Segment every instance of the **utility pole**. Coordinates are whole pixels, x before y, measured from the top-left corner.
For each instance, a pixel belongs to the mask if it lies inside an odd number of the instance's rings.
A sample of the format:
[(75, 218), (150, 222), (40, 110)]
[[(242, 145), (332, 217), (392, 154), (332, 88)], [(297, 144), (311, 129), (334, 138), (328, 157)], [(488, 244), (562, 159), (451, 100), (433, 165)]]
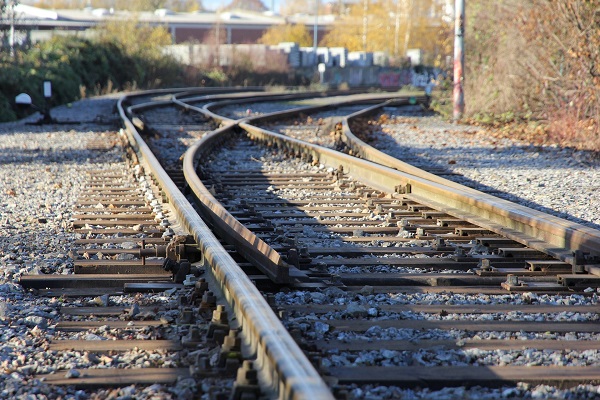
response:
[(455, 0), (455, 29), (454, 52), (454, 77), (453, 81), (454, 85), (453, 90), (453, 117), (454, 121), (459, 121), (463, 116), (465, 104), (464, 103), (464, 41), (465, 19), (465, 0)]

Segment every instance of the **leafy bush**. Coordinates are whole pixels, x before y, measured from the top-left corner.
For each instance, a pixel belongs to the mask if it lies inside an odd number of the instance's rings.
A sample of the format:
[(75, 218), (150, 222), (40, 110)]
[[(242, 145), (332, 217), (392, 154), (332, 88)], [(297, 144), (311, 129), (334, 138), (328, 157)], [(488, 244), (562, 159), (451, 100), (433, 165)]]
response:
[(26, 50), (18, 50), (13, 60), (4, 54), (0, 60), (0, 122), (10, 121), (24, 116), (23, 111), (14, 109), (14, 99), (17, 94), (24, 92), (29, 94), (35, 104), (43, 106), (45, 101), (42, 95), (43, 80), (52, 80), (53, 95), (52, 100), (53, 105), (68, 103), (88, 94), (97, 95), (116, 90), (122, 90), (134, 87), (150, 88), (162, 85), (176, 86), (182, 84), (183, 67), (171, 58), (160, 53), (160, 45), (164, 44), (168, 34), (163, 28), (135, 27), (135, 24), (119, 24), (128, 27), (124, 29), (111, 27), (93, 40), (71, 37), (57, 36), (47, 41), (39, 43)]

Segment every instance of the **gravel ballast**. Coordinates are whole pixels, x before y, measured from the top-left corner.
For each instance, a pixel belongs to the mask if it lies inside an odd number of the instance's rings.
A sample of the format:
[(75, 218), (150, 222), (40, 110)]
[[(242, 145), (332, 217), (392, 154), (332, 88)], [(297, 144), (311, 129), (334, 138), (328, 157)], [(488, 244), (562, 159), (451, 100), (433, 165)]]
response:
[[(81, 375), (80, 369), (91, 368), (157, 366), (169, 367), (177, 363), (176, 354), (133, 349), (125, 353), (100, 357), (86, 351), (64, 351), (59, 353), (48, 349), (50, 342), (65, 339), (110, 340), (120, 337), (120, 331), (101, 328), (91, 332), (69, 334), (55, 329), (60, 317), (60, 308), (66, 306), (94, 306), (94, 299), (86, 297), (71, 299), (38, 297), (22, 289), (18, 282), (21, 275), (47, 273), (68, 274), (73, 272), (73, 260), (68, 256), (76, 238), (70, 223), (76, 201), (89, 179), (87, 172), (94, 170), (113, 170), (118, 172), (128, 168), (124, 161), (123, 149), (118, 145), (114, 109), (116, 96), (82, 101), (52, 110), (52, 116), (61, 122), (82, 120), (82, 124), (26, 125), (36, 120), (36, 116), (14, 123), (0, 124), (0, 399), (95, 399), (124, 398), (148, 399), (191, 398), (194, 382), (184, 382), (171, 389), (158, 384), (145, 387), (128, 386), (114, 389), (77, 390), (72, 387), (52, 387), (33, 377), (37, 374), (55, 373), (74, 379)], [(95, 139), (107, 144), (106, 150), (88, 149), (86, 144)], [(153, 304), (157, 301), (166, 300), (144, 295), (139, 298), (140, 304)], [(134, 333), (140, 340), (153, 334), (142, 329)], [(110, 297), (110, 305), (121, 305), (119, 299)]]
[(478, 127), (448, 123), (439, 117), (423, 116), (406, 116), (406, 112), (396, 107), (384, 110), (389, 117), (375, 134), (374, 147), (399, 159), (415, 165), (435, 164), (459, 175), (450, 175), (446, 178), (476, 189), (488, 192), (496, 196), (600, 230), (600, 156), (596, 153), (551, 145), (539, 146), (496, 135), (492, 131)]
[[(95, 137), (115, 140), (114, 96), (87, 100), (53, 110), (53, 116), (60, 120), (84, 120), (84, 124), (33, 126), (21, 122), (0, 124), (0, 369), (0, 398), (183, 398), (191, 392), (189, 381), (170, 391), (158, 385), (142, 388), (130, 387), (106, 391), (87, 392), (63, 388), (53, 388), (31, 378), (36, 373), (47, 373), (60, 369), (62, 374), (86, 363), (84, 355), (75, 353), (65, 359), (57, 359), (46, 349), (49, 341), (62, 337), (53, 328), (57, 321), (61, 304), (57, 299), (33, 297), (18, 285), (19, 276), (38, 272), (66, 274), (72, 272), (72, 261), (68, 255), (75, 238), (69, 223), (76, 199), (87, 181), (86, 171), (125, 168), (122, 151), (118, 146), (103, 152), (86, 149), (86, 142)], [(375, 146), (407, 162), (432, 161), (460, 175), (451, 178), (468, 185), (546, 212), (599, 229), (600, 225), (600, 163), (593, 154), (555, 147), (532, 146), (505, 138), (495, 138), (476, 128), (449, 124), (436, 117), (393, 116), (397, 109), (390, 109), (391, 121), (383, 125)], [(552, 387), (519, 385), (502, 389), (450, 388), (438, 391), (420, 391), (386, 387), (354, 387), (349, 394), (355, 398), (428, 398), (591, 398), (600, 396), (598, 386), (583, 386), (565, 390)], [(472, 354), (457, 352), (440, 355), (459, 363), (475, 357), (485, 364), (490, 357), (512, 359), (520, 355), (506, 352)], [(569, 301), (573, 304), (597, 304), (597, 296), (587, 298), (552, 296), (537, 300), (540, 304)], [(569, 355), (574, 363), (597, 365), (598, 352), (585, 355), (585, 359), (574, 353)], [(398, 365), (402, 365), (404, 354), (363, 354), (363, 359), (389, 356)], [(383, 334), (372, 332), (365, 336), (369, 340), (398, 337), (399, 333), (387, 330)], [(121, 354), (120, 359), (147, 357), (152, 361), (157, 355)], [(567, 338), (557, 335), (558, 340), (598, 340), (598, 336)], [(392, 305), (405, 302), (405, 296), (383, 298)], [(346, 365), (344, 359), (356, 361), (354, 356), (336, 354), (339, 365)], [(375, 309), (380, 299), (365, 298), (364, 305)], [(456, 304), (470, 303), (475, 300), (452, 297)], [(292, 304), (295, 300), (292, 292), (287, 299), (279, 298), (282, 303)], [(463, 332), (452, 332), (451, 339), (465, 339)], [(523, 295), (517, 295), (506, 300), (518, 304)], [(423, 354), (424, 359), (436, 359), (436, 354)], [(314, 317), (324, 325), (328, 316)], [(572, 317), (593, 320), (593, 315)], [(100, 337), (105, 334), (100, 330), (94, 333)], [(544, 358), (542, 365), (554, 361)], [(490, 297), (489, 302), (504, 301)], [(302, 301), (309, 297), (302, 292)]]

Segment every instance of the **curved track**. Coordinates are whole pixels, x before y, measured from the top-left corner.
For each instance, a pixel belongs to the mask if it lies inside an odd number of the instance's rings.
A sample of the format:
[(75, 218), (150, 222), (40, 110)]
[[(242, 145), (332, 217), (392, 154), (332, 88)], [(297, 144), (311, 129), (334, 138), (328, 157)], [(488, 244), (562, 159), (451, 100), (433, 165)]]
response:
[[(183, 324), (190, 354), (197, 354), (202, 346), (193, 338), (198, 329), (219, 330), (239, 336), (242, 367), (229, 385), (234, 393), (284, 398), (366, 397), (385, 385), (389, 399), (409, 388), (484, 387), (488, 395), (512, 389), (516, 395), (527, 395), (527, 389), (516, 384), (549, 384), (562, 387), (599, 383), (597, 296), (591, 288), (599, 286), (600, 232), (505, 201), (445, 179), (438, 167), (425, 171), (383, 154), (360, 140), (362, 132), (354, 132), (362, 119), (387, 107), (406, 107), (416, 99), (396, 94), (266, 93), (254, 88), (247, 92), (187, 91), (151, 102), (152, 93), (119, 102), (127, 138), (134, 159), (157, 187), (156, 196), (168, 203), (170, 224), (184, 236), (185, 255), (173, 242), (157, 257), (172, 259), (170, 274), (175, 281), (197, 280), (189, 274), (199, 270), (222, 304), (209, 321), (202, 322), (202, 306), (193, 301), (184, 302), (183, 315), (194, 315)], [(197, 379), (228, 373), (219, 362), (198, 356), (192, 369)], [(206, 295), (205, 282), (196, 282), (196, 297)], [(229, 355), (225, 340), (221, 352)]]

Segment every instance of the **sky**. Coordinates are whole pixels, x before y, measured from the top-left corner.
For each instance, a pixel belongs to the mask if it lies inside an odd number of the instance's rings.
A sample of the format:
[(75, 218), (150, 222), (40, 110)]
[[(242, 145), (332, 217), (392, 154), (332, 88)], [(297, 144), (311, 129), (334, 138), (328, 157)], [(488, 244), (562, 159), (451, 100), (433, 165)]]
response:
[[(230, 3), (230, 0), (201, 0), (204, 7), (210, 10), (215, 10), (219, 7)], [(274, 6), (276, 12), (279, 12), (279, 9), (281, 0), (262, 0), (263, 4), (270, 9)]]

